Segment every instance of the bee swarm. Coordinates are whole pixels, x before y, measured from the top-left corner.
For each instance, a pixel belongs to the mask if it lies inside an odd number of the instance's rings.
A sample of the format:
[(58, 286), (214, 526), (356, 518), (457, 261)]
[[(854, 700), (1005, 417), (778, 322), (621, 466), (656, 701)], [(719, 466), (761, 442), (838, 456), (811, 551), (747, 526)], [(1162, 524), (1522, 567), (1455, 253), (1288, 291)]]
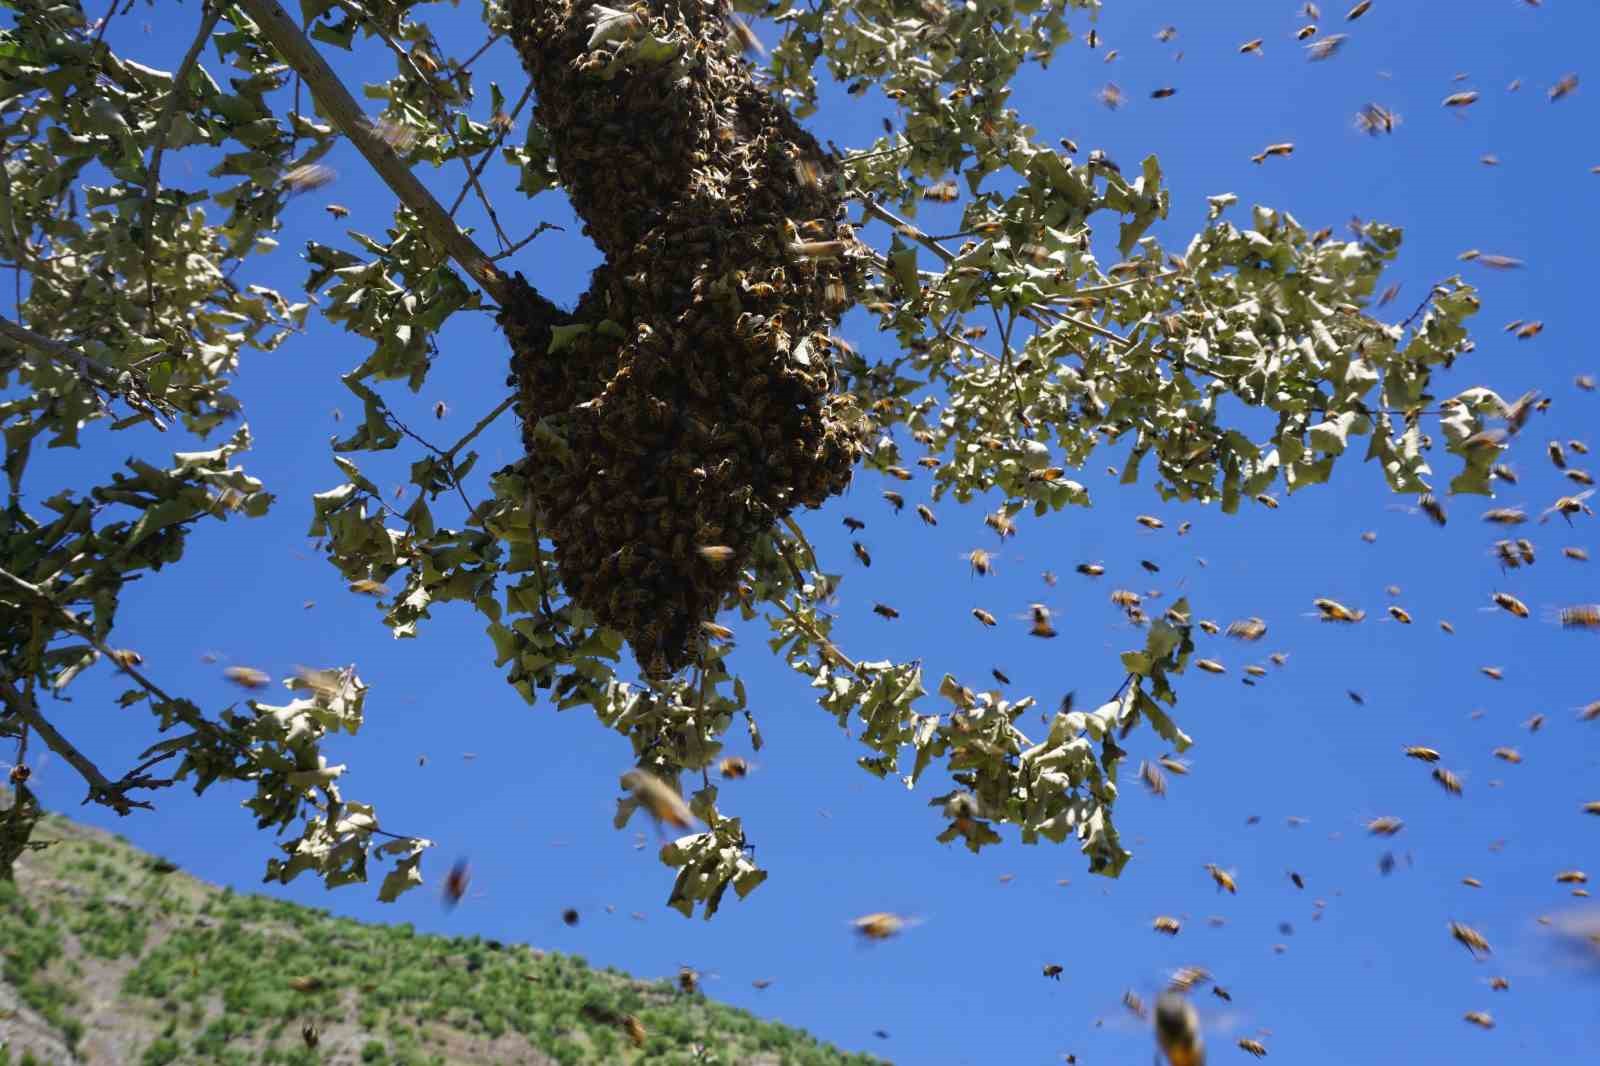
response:
[[(564, 313), (515, 280), (526, 299), (508, 302), (499, 319), (513, 347), (512, 376), (527, 455), (524, 469), (565, 587), (575, 602), (626, 636), (649, 676), (662, 677), (691, 662), (699, 628), (735, 592), (740, 566), (761, 534), (797, 506), (816, 507), (845, 488), (863, 444), (835, 389), (828, 334), (861, 278), (839, 196), (827, 178), (822, 150), (781, 105), (753, 83), (749, 66), (727, 46), (728, 27), (715, 0), (663, 0), (634, 6), (629, 34), (590, 49), (597, 9), (587, 3), (512, 0), (509, 12), (515, 42), (535, 85), (538, 123), (549, 132), (554, 165), (588, 234), (606, 258), (574, 312)], [(705, 544), (731, 546), (733, 557), (721, 565), (695, 553)], [(659, 62), (634, 45), (666, 41), (676, 52)], [(555, 355), (548, 352), (555, 328), (577, 327)]]

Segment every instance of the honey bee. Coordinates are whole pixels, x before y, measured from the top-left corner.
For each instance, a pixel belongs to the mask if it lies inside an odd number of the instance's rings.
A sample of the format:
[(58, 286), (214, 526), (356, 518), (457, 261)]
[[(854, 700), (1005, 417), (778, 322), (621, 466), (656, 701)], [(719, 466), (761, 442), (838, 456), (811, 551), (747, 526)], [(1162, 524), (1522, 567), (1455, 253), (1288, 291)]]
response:
[(1452, 624), (1447, 621), (1441, 620), (1439, 624), (1441, 630), (1447, 634), (1453, 635), (1455, 631)]
[(1200, 629), (1209, 635), (1215, 635), (1220, 631), (1220, 627), (1213, 621), (1205, 619), (1201, 619), (1197, 623)]
[(1097, 99), (1109, 109), (1115, 110), (1119, 108), (1124, 100), (1124, 92), (1113, 82), (1109, 82), (1097, 92)]
[(1600, 604), (1588, 604), (1569, 607), (1561, 609), (1559, 616), (1560, 623), (1564, 628), (1581, 629), (1593, 629), (1600, 628)]
[(1484, 521), (1496, 524), (1509, 525), (1521, 524), (1527, 520), (1526, 512), (1519, 508), (1496, 508), (1485, 512), (1482, 517)]
[(1042, 969), (1042, 975), (1047, 978), (1059, 981), (1061, 973), (1063, 972), (1063, 967), (1058, 964), (1047, 964)]
[(1237, 894), (1235, 878), (1228, 872), (1213, 864), (1207, 864), (1205, 868), (1216, 883), (1219, 892), (1225, 890), (1230, 894)]
[(1585, 722), (1594, 721), (1600, 718), (1600, 700), (1597, 700), (1579, 709), (1579, 720)]
[(1365, 825), (1370, 834), (1387, 837), (1391, 837), (1397, 834), (1404, 826), (1403, 820), (1392, 816), (1382, 816), (1371, 820)]
[(143, 664), (144, 660), (141, 654), (131, 649), (110, 649), (107, 657), (118, 666), (124, 668), (135, 667)]
[(866, 548), (858, 542), (852, 541), (852, 550), (857, 559), (861, 562), (863, 566), (868, 567), (872, 566), (872, 560), (870, 554)]
[(1251, 664), (1246, 666), (1245, 670), (1248, 675), (1252, 677), (1259, 678), (1266, 676), (1267, 672), (1265, 668), (1258, 665)]
[(730, 756), (722, 759), (719, 764), (719, 772), (723, 778), (734, 780), (741, 779), (747, 776), (751, 769), (751, 765), (746, 759), (736, 756)]
[(621, 1025), (630, 1042), (637, 1048), (643, 1048), (648, 1038), (648, 1031), (641, 1021), (633, 1014), (626, 1014), (621, 1020)]
[(1185, 762), (1169, 755), (1160, 757), (1157, 761), (1160, 765), (1170, 771), (1181, 776), (1186, 776), (1189, 772), (1189, 765)]
[(1212, 994), (1218, 998), (1228, 1002), (1232, 1001), (1231, 993), (1221, 985), (1213, 985), (1212, 990)]
[(1530, 611), (1523, 602), (1510, 594), (1498, 592), (1491, 595), (1492, 600), (1495, 604), (1516, 617), (1525, 619), (1529, 617)]
[(860, 936), (868, 940), (883, 941), (900, 933), (911, 924), (909, 919), (889, 912), (875, 912), (853, 920), (851, 924)]
[(1542, 726), (1545, 720), (1545, 715), (1541, 713), (1535, 713), (1524, 725), (1529, 729), (1530, 733), (1537, 733)]
[(925, 505), (918, 504), (915, 509), (920, 519), (928, 526), (937, 526), (937, 519), (933, 511)]
[(1502, 680), (1505, 675), (1502, 668), (1490, 666), (1480, 667), (1480, 672), (1492, 680)]
[(1485, 1029), (1492, 1029), (1495, 1025), (1491, 1015), (1487, 1012), (1479, 1011), (1469, 1011), (1463, 1015), (1464, 1020)]
[(1366, 543), (1371, 544), (1375, 543), (1377, 539), (1377, 534), (1373, 531), (1364, 531), (1361, 535), (1361, 539)]
[(258, 689), (265, 688), (270, 682), (270, 676), (265, 672), (255, 668), (238, 666), (224, 668), (223, 674), (225, 679), (244, 688), (251, 689)]
[(1476, 91), (1467, 90), (1448, 95), (1442, 102), (1443, 106), (1458, 109), (1468, 107), (1475, 103), (1479, 98), (1480, 94)]
[(1141, 763), (1139, 772), (1141, 780), (1148, 790), (1154, 795), (1160, 797), (1166, 794), (1166, 777), (1157, 766), (1146, 761)]
[(1584, 813), (1594, 815), (1600, 815), (1600, 801), (1592, 801), (1584, 803), (1583, 808)]
[(389, 593), (385, 583), (376, 580), (363, 578), (350, 583), (348, 587), (350, 591), (381, 598)]
[(1043, 638), (1053, 638), (1057, 636), (1057, 632), (1051, 623), (1050, 609), (1040, 604), (1032, 604), (1030, 608), (1031, 621), (1030, 626), (1030, 635)]
[(1136, 522), (1146, 528), (1153, 530), (1157, 530), (1164, 527), (1164, 522), (1160, 519), (1154, 516), (1141, 514), (1136, 517)]
[(1260, 617), (1252, 617), (1234, 621), (1227, 627), (1226, 636), (1237, 639), (1252, 642), (1260, 640), (1267, 632), (1267, 625)]
[(335, 171), (330, 167), (318, 164), (306, 164), (291, 169), (283, 175), (283, 182), (292, 192), (297, 193), (312, 190), (331, 183), (337, 176)]
[(1194, 662), (1197, 668), (1210, 673), (1217, 674), (1221, 674), (1226, 672), (1226, 668), (1220, 663), (1211, 659), (1199, 659)]
[(1436, 766), (1432, 772), (1432, 777), (1447, 792), (1453, 795), (1461, 795), (1463, 791), (1462, 785), (1458, 777), (1451, 771), (1445, 768)]
[(454, 907), (465, 897), (470, 881), (470, 869), (465, 859), (459, 859), (452, 867), (445, 881), (443, 893), (444, 901), (447, 907)]
[(1152, 928), (1156, 931), (1171, 936), (1175, 936), (1181, 931), (1181, 923), (1177, 918), (1163, 915), (1155, 918), (1152, 923)]
[(1560, 872), (1556, 875), (1555, 879), (1557, 883), (1566, 884), (1583, 884), (1587, 882), (1588, 878), (1587, 874), (1583, 871), (1579, 870), (1568, 870)]
[(1110, 602), (1120, 607), (1129, 608), (1140, 606), (1141, 598), (1137, 593), (1127, 590), (1119, 589), (1113, 591), (1110, 597)]
[(1041, 573), (1041, 578), (1047, 586), (1052, 588), (1056, 586), (1057, 582), (1057, 575), (1052, 571), (1046, 570)]
[(1492, 753), (1495, 757), (1514, 765), (1520, 763), (1524, 759), (1516, 749), (1502, 746), (1494, 749)]
[(1324, 598), (1318, 598), (1313, 601), (1313, 605), (1321, 612), (1322, 620), (1328, 622), (1354, 623), (1362, 620), (1365, 616), (1365, 610), (1353, 610), (1332, 599)]
[(971, 613), (980, 623), (987, 627), (993, 627), (997, 625), (997, 620), (991, 613), (979, 608), (973, 608)]
[(966, 557), (972, 572), (979, 576), (986, 576), (992, 572), (992, 561), (993, 557), (991, 553), (982, 549), (972, 549)]
[(1403, 750), (1406, 756), (1430, 763), (1435, 763), (1442, 757), (1437, 750), (1421, 746), (1408, 746)]
[(1101, 576), (1105, 573), (1105, 569), (1103, 565), (1090, 563), (1082, 563), (1075, 567), (1076, 572), (1083, 575), (1091, 577), (1097, 577)]
[(630, 791), (635, 799), (659, 825), (664, 824), (680, 829), (691, 828), (696, 820), (689, 808), (675, 789), (656, 775), (640, 769), (634, 769), (623, 774), (620, 780), (621, 787)]
[(320, 1041), (320, 1034), (314, 1023), (307, 1021), (302, 1024), (301, 1034), (304, 1044), (309, 1049), (313, 1049), (317, 1047)]
[(900, 616), (900, 612), (891, 606), (880, 603), (875, 603), (872, 609), (874, 613), (888, 620), (898, 619)]
[(1441, 502), (1429, 492), (1421, 496), (1418, 501), (1418, 508), (1435, 524), (1441, 527), (1447, 524), (1447, 515)]
[(1579, 81), (1578, 75), (1574, 73), (1569, 73), (1560, 78), (1548, 91), (1549, 98), (1552, 102), (1560, 100), (1576, 89)]
[(1412, 624), (1412, 617), (1403, 609), (1395, 605), (1391, 605), (1387, 607), (1388, 614), (1396, 621), (1402, 624)]
[(349, 215), (349, 209), (340, 204), (334, 203), (325, 205), (324, 209), (337, 221)]
[(1204, 1066), (1206, 1058), (1198, 1014), (1185, 997), (1176, 993), (1166, 993), (1157, 999), (1154, 1026), (1158, 1050), (1169, 1066)]
[(903, 509), (905, 501), (899, 493), (887, 490), (882, 492), (882, 496), (891, 506), (897, 514)]
[(1239, 46), (1238, 51), (1241, 54), (1253, 54), (1259, 57), (1263, 55), (1262, 48), (1263, 38), (1256, 38), (1247, 41)]
[(1122, 998), (1122, 1005), (1131, 1013), (1142, 1020), (1148, 1016), (1148, 1012), (1141, 998), (1131, 989), (1126, 989)]
[(1540, 519), (1541, 523), (1548, 521), (1549, 516), (1554, 513), (1560, 513), (1570, 525), (1572, 515), (1582, 513), (1592, 517), (1594, 512), (1583, 502), (1595, 493), (1595, 489), (1588, 489), (1581, 493), (1571, 496), (1562, 497), (1556, 500), (1554, 504), (1543, 512)]
[(1286, 666), (1287, 654), (1278, 652), (1270, 654), (1269, 659), (1274, 665), (1281, 667)]
[(1486, 939), (1475, 929), (1462, 923), (1453, 921), (1448, 924), (1452, 937), (1464, 946), (1474, 957), (1491, 954), (1492, 950)]
[(732, 559), (735, 553), (732, 547), (717, 545), (701, 545), (696, 548), (696, 553), (706, 562), (716, 565), (724, 564)]
[(1240, 1038), (1237, 1042), (1237, 1046), (1242, 1050), (1253, 1056), (1258, 1058), (1266, 1056), (1267, 1052), (1266, 1048), (1261, 1042), (1251, 1038)]
[(985, 524), (995, 531), (1003, 539), (1008, 536), (1014, 536), (1016, 532), (1015, 523), (1003, 508), (985, 516), (984, 520)]
[(952, 202), (958, 198), (959, 194), (958, 188), (955, 182), (951, 180), (945, 180), (924, 189), (924, 197), (938, 202), (947, 203)]

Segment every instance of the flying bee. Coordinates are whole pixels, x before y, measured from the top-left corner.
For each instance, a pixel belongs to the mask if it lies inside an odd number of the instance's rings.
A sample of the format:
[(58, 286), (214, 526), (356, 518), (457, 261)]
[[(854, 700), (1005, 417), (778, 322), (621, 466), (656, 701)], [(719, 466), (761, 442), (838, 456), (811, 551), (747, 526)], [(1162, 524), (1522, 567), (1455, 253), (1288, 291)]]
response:
[(1041, 604), (1031, 604), (1030, 609), (1030, 635), (1043, 638), (1053, 638), (1057, 636), (1057, 632), (1051, 623), (1051, 615), (1049, 609)]
[(1381, 816), (1371, 820), (1365, 825), (1370, 834), (1388, 837), (1392, 837), (1404, 828), (1404, 821), (1394, 816)]
[(958, 187), (954, 181), (946, 180), (924, 189), (924, 197), (938, 202), (947, 203), (952, 202), (958, 198), (959, 194)]
[(933, 526), (937, 526), (937, 519), (933, 511), (925, 505), (919, 503), (915, 509), (919, 517), (926, 525)]
[(251, 689), (258, 689), (265, 688), (270, 682), (270, 676), (265, 672), (255, 668), (239, 666), (231, 666), (224, 669), (223, 674), (225, 679), (244, 688)]
[(1209, 673), (1218, 674), (1226, 673), (1226, 668), (1221, 663), (1211, 659), (1199, 659), (1194, 662), (1197, 668)]
[(992, 566), (993, 554), (983, 549), (972, 549), (966, 556), (971, 572), (979, 576), (986, 576), (992, 572)]
[(1097, 98), (1103, 105), (1112, 110), (1118, 109), (1124, 101), (1124, 92), (1113, 82), (1109, 82), (1097, 92)]
[(1160, 519), (1154, 516), (1146, 515), (1137, 515), (1136, 522), (1147, 529), (1156, 530), (1160, 529), (1164, 527), (1164, 522)]
[(1321, 614), (1322, 620), (1328, 622), (1355, 623), (1361, 621), (1365, 616), (1365, 610), (1353, 610), (1336, 601), (1326, 598), (1314, 599), (1313, 604)]
[(1139, 772), (1141, 780), (1149, 791), (1154, 795), (1159, 797), (1166, 795), (1166, 777), (1157, 766), (1146, 761), (1141, 763)]
[(1125, 1008), (1136, 1017), (1142, 1020), (1148, 1017), (1148, 1011), (1142, 999), (1131, 989), (1126, 989), (1123, 995), (1122, 1003)]
[(1230, 894), (1237, 894), (1237, 889), (1235, 880), (1231, 873), (1222, 869), (1214, 864), (1206, 864), (1205, 868), (1217, 885), (1219, 892), (1225, 890)]
[(1181, 931), (1181, 922), (1176, 918), (1170, 916), (1162, 915), (1155, 918), (1152, 922), (1152, 928), (1156, 931), (1171, 936), (1175, 936)]
[(1234, 621), (1230, 623), (1226, 631), (1226, 636), (1237, 639), (1252, 642), (1260, 640), (1267, 632), (1267, 624), (1261, 619), (1253, 616), (1248, 618)]
[(1453, 938), (1464, 946), (1474, 957), (1491, 954), (1492, 950), (1486, 939), (1475, 929), (1463, 923), (1452, 921), (1449, 925), (1449, 930)]
[(1105, 569), (1103, 565), (1094, 563), (1082, 563), (1075, 567), (1076, 572), (1083, 575), (1091, 577), (1097, 577), (1101, 576), (1105, 573)]
[(717, 545), (701, 545), (696, 548), (697, 554), (704, 560), (715, 565), (723, 564), (731, 560), (735, 553), (732, 547)]
[(1436, 763), (1442, 757), (1437, 750), (1421, 746), (1406, 746), (1404, 750), (1405, 755), (1428, 763)]
[(1010, 515), (1003, 508), (984, 516), (984, 523), (996, 532), (1002, 540), (1008, 536), (1014, 536), (1016, 532), (1015, 524)]
[(1042, 975), (1047, 978), (1059, 981), (1064, 968), (1058, 964), (1047, 964), (1042, 969)]
[(1588, 878), (1587, 874), (1583, 871), (1579, 870), (1566, 870), (1558, 873), (1555, 878), (1557, 883), (1566, 884), (1583, 884), (1587, 882)]
[(741, 779), (747, 776), (752, 769), (752, 765), (744, 757), (730, 756), (721, 760), (719, 764), (719, 772), (723, 778), (734, 780)]
[(1054, 588), (1057, 583), (1057, 576), (1052, 570), (1046, 570), (1041, 573), (1041, 578), (1048, 587)]
[(1501, 746), (1494, 749), (1492, 753), (1495, 757), (1514, 765), (1520, 763), (1523, 759), (1522, 755), (1514, 748)]
[(881, 603), (875, 603), (872, 609), (874, 613), (888, 620), (898, 619), (900, 616), (900, 612), (891, 606)]
[(1141, 599), (1137, 593), (1127, 590), (1119, 589), (1113, 591), (1109, 600), (1115, 605), (1125, 608), (1132, 608), (1140, 605)]
[(1391, 605), (1387, 607), (1388, 614), (1397, 622), (1408, 625), (1413, 623), (1412, 617), (1403, 609), (1396, 605)]
[(1156, 760), (1160, 765), (1171, 772), (1181, 776), (1186, 776), (1189, 772), (1189, 764), (1171, 755), (1166, 755)]
[(1485, 512), (1482, 517), (1484, 521), (1496, 524), (1507, 525), (1515, 525), (1523, 523), (1527, 520), (1526, 512), (1520, 508), (1496, 508)]
[(1495, 605), (1510, 613), (1516, 617), (1525, 619), (1529, 617), (1530, 612), (1526, 605), (1515, 597), (1506, 593), (1498, 592), (1493, 594), (1491, 598)]
[(1431, 777), (1447, 792), (1453, 795), (1461, 795), (1463, 790), (1461, 781), (1453, 772), (1445, 768), (1437, 766), (1433, 769)]
[(1566, 461), (1563, 447), (1559, 441), (1551, 440), (1547, 446), (1547, 450), (1552, 463), (1559, 469), (1565, 469), (1566, 465)]
[(1570, 525), (1573, 514), (1583, 513), (1593, 517), (1594, 512), (1583, 502), (1592, 496), (1596, 490), (1588, 489), (1581, 493), (1571, 496), (1561, 497), (1542, 513), (1540, 521), (1545, 523), (1552, 513), (1560, 513)]
[(1165, 1059), (1167, 1066), (1204, 1066), (1206, 1057), (1198, 1013), (1183, 995), (1168, 992), (1158, 998), (1155, 1010), (1154, 1031), (1160, 1056)]
[(1487, 1012), (1479, 1011), (1468, 1011), (1463, 1016), (1464, 1020), (1485, 1029), (1492, 1029), (1495, 1025), (1491, 1015)]
[(1600, 604), (1585, 604), (1560, 609), (1559, 620), (1563, 628), (1576, 629), (1600, 629)]
[(709, 620), (700, 622), (700, 628), (710, 639), (725, 642), (731, 642), (735, 633), (731, 628)]
[(443, 898), (447, 908), (452, 908), (460, 902), (466, 894), (470, 881), (470, 870), (466, 859), (459, 859), (452, 867), (445, 881), (443, 892)]
[(1524, 538), (1520, 538), (1515, 541), (1515, 545), (1522, 562), (1528, 565), (1532, 565), (1536, 559), (1535, 550), (1532, 542)]
[(1549, 99), (1553, 102), (1560, 100), (1576, 89), (1579, 81), (1578, 75), (1574, 73), (1569, 73), (1560, 78), (1548, 91)]
[(1237, 1046), (1242, 1050), (1255, 1057), (1259, 1058), (1267, 1055), (1267, 1049), (1260, 1041), (1250, 1038), (1240, 1038), (1237, 1042)]
[(1569, 546), (1562, 549), (1564, 556), (1575, 561), (1584, 562), (1588, 561), (1588, 554), (1585, 548), (1574, 546)]
[(1275, 666), (1282, 667), (1286, 665), (1287, 653), (1276, 652), (1269, 655), (1269, 659)]
[(997, 625), (997, 620), (991, 613), (979, 608), (973, 608), (971, 613), (980, 623), (987, 627), (993, 627)]
[(897, 514), (904, 508), (904, 499), (899, 493), (887, 490), (882, 492), (882, 496), (891, 506)]
[(866, 940), (882, 941), (895, 936), (916, 922), (912, 919), (887, 912), (875, 912), (855, 919), (850, 923), (858, 934)]
[(665, 824), (680, 829), (691, 828), (696, 820), (689, 807), (673, 787), (652, 773), (639, 769), (634, 769), (623, 774), (620, 780), (621, 787), (630, 791), (638, 805), (644, 808), (659, 826)]
[(1266, 669), (1259, 665), (1252, 664), (1245, 667), (1245, 671), (1250, 677), (1259, 678), (1265, 677), (1267, 673)]
[(1545, 715), (1541, 713), (1537, 713), (1530, 717), (1524, 724), (1530, 733), (1537, 733), (1544, 723), (1545, 719)]
[(852, 550), (857, 559), (861, 562), (863, 566), (868, 567), (872, 566), (872, 560), (869, 552), (860, 542), (852, 541)]
[(1447, 634), (1453, 635), (1455, 631), (1452, 624), (1442, 619), (1439, 624), (1441, 630)]
[(1215, 635), (1220, 632), (1220, 627), (1213, 621), (1206, 619), (1200, 619), (1197, 623), (1200, 629), (1209, 635)]
[(1504, 672), (1502, 668), (1490, 666), (1482, 666), (1479, 671), (1492, 680), (1503, 680)]
[(1583, 441), (1574, 439), (1568, 441), (1568, 447), (1577, 454), (1584, 455), (1589, 454), (1590, 449)]
[(324, 210), (328, 212), (335, 220), (339, 220), (349, 215), (349, 209), (341, 204), (334, 203), (325, 205)]

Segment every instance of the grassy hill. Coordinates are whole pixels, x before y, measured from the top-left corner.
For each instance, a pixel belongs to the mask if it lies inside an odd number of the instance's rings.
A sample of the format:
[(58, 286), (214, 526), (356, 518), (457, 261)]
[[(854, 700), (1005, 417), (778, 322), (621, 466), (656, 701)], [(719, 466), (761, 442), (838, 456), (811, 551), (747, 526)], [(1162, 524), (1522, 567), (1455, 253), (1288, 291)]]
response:
[(639, 981), (613, 970), (593, 971), (582, 959), (484, 939), (419, 935), (408, 925), (380, 926), (206, 884), (110, 835), (50, 814), (35, 827), (34, 839), (60, 842), (19, 860), (16, 883), (0, 882), (0, 1066), (75, 1064), (376, 1064), (382, 1066), (673, 1064), (716, 1063), (725, 1066), (870, 1066), (882, 1060), (841, 1052), (799, 1032), (681, 991), (672, 980)]

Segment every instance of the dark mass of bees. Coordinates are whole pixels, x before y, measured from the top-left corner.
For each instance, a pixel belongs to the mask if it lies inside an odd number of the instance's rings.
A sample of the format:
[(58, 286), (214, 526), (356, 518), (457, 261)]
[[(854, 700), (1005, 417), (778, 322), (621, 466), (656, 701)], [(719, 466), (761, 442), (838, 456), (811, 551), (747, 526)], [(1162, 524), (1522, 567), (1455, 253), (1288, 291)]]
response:
[[(728, 29), (718, 4), (688, 0), (635, 9), (638, 32), (671, 41), (688, 58), (685, 71), (635, 60), (614, 71), (608, 44), (590, 48), (592, 10), (514, 0), (509, 9), (513, 37), (536, 90), (538, 122), (552, 132), (553, 162), (588, 235), (606, 258), (574, 311), (562, 313), (517, 279), (523, 298), (502, 309), (501, 322), (513, 346), (512, 376), (527, 455), (523, 469), (565, 587), (575, 602), (624, 635), (649, 676), (662, 677), (693, 661), (696, 633), (735, 590), (740, 561), (777, 518), (800, 506), (816, 507), (845, 487), (860, 444), (834, 397), (829, 334), (858, 278), (853, 243), (821, 149), (778, 101), (752, 84), (749, 67), (725, 46)], [(731, 548), (727, 563), (712, 562), (695, 551), (702, 544)]]

